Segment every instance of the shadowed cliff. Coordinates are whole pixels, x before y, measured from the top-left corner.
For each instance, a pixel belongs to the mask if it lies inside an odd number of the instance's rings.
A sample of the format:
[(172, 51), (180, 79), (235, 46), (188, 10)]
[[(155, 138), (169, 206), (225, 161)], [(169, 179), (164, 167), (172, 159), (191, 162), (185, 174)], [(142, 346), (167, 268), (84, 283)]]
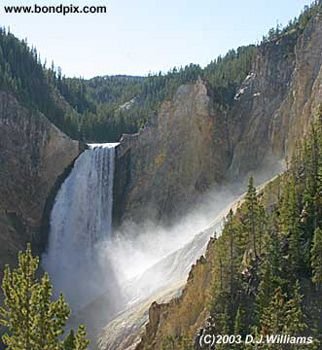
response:
[(1, 248), (0, 257), (0, 267), (5, 263), (15, 263), (18, 250), (24, 249), (26, 242), (31, 241), (35, 243), (35, 248), (39, 248), (42, 242), (46, 241), (46, 237), (41, 237), (41, 228), (43, 221), (43, 214), (47, 200), (59, 177), (79, 154), (79, 143), (72, 140), (47, 120), (45, 116), (36, 111), (23, 107), (12, 94), (0, 90), (0, 229), (0, 244)]

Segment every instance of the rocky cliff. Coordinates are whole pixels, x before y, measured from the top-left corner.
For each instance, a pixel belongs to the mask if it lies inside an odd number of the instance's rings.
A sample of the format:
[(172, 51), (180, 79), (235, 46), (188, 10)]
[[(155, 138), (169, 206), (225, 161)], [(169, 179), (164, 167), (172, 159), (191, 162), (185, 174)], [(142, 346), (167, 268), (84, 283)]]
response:
[(173, 99), (162, 104), (159, 112), (148, 126), (135, 135), (124, 135), (117, 153), (114, 211), (115, 218), (128, 217), (140, 218), (142, 213), (147, 213), (147, 208), (158, 218), (165, 217), (184, 209), (197, 201), (198, 196), (215, 184), (222, 184), (228, 181), (241, 181), (251, 173), (260, 170), (269, 177), (292, 153), (297, 140), (303, 137), (310, 125), (311, 118), (322, 97), (321, 73), (322, 55), (322, 15), (316, 15), (307, 25), (303, 33), (299, 35), (296, 31), (289, 32), (278, 39), (262, 44), (258, 49), (250, 72), (237, 93), (231, 108), (223, 109), (214, 105), (212, 96), (217, 93), (209, 89), (206, 82), (200, 80), (193, 84), (184, 85), (179, 88)]
[(237, 177), (266, 164), (268, 165), (277, 159), (282, 159), (291, 155), (298, 140), (302, 138), (307, 132), (311, 121), (311, 117), (322, 100), (321, 72), (322, 64), (322, 20), (321, 15), (317, 15), (308, 24), (302, 34), (298, 37), (292, 32), (277, 40), (265, 44), (260, 47), (251, 72), (241, 88), (240, 93), (231, 112), (232, 117), (231, 128), (231, 133), (233, 148), (233, 156), (230, 167), (230, 176)]
[(79, 144), (68, 137), (47, 120), (45, 116), (35, 111), (24, 107), (8, 92), (0, 91), (0, 248), (0, 267), (5, 263), (12, 263), (16, 261), (17, 251), (23, 249), (27, 241), (33, 241), (38, 248), (45, 237), (42, 237), (41, 228), (44, 223), (45, 206), (50, 207), (49, 199), (53, 199), (53, 192), (59, 177), (79, 154)]
[(184, 209), (183, 203), (191, 204), (195, 196), (207, 190), (213, 183), (223, 181), (223, 176), (229, 165), (229, 147), (225, 116), (217, 112), (213, 107), (205, 84), (200, 80), (193, 84), (183, 85), (179, 88), (171, 101), (165, 101), (162, 105), (159, 112), (147, 126), (136, 135), (124, 135), (117, 150), (115, 194), (114, 208), (116, 213), (129, 214), (135, 217), (140, 217), (144, 212), (147, 216), (147, 207), (150, 215), (158, 218)]
[(136, 350), (150, 349), (157, 350), (167, 348), (167, 341), (171, 341), (171, 337), (176, 338), (182, 336), (190, 337), (190, 339), (193, 339), (199, 328), (203, 325), (205, 320), (208, 316), (208, 305), (211, 299), (212, 285), (212, 263), (215, 259), (213, 245), (216, 241), (212, 238), (209, 243), (205, 257), (201, 257), (191, 269), (186, 285), (180, 297), (174, 299), (167, 303), (160, 304), (156, 302), (152, 304), (149, 310), (149, 322), (146, 326), (145, 332), (140, 343), (136, 346)]
[[(216, 183), (221, 185), (226, 181), (234, 181), (244, 179), (250, 173), (261, 170), (268, 176), (275, 172), (279, 166), (292, 155), (296, 145), (308, 131), (316, 110), (322, 101), (322, 16), (318, 15), (310, 20), (305, 29), (300, 35), (292, 31), (275, 40), (262, 44), (258, 49), (251, 70), (236, 95), (233, 105), (228, 109), (223, 111), (213, 105), (211, 96), (216, 93), (207, 87), (207, 82), (199, 81), (194, 84), (182, 86), (171, 101), (164, 102), (158, 115), (153, 123), (133, 136), (124, 135), (118, 153), (116, 192), (118, 196), (116, 210), (130, 216), (136, 216), (148, 203), (160, 217), (177, 207), (194, 202), (202, 192)], [(191, 337), (205, 320), (207, 316), (207, 303), (211, 277), (211, 267), (207, 261), (213, 261), (212, 252), (213, 240), (205, 258), (201, 260), (193, 267), (185, 289), (181, 297), (167, 304), (161, 305), (155, 303), (150, 307), (149, 316), (150, 320), (142, 341), (136, 349), (161, 349), (164, 340), (173, 337), (184, 336)], [(152, 197), (147, 189), (151, 186), (153, 190)], [(174, 117), (178, 123), (173, 123)]]

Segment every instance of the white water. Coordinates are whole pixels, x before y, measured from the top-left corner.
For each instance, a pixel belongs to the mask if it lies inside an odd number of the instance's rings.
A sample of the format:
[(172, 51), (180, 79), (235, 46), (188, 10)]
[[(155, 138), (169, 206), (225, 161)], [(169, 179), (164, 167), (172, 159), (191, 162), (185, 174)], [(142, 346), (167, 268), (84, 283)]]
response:
[[(140, 265), (147, 267), (142, 269), (138, 266), (140, 273), (134, 277), (128, 276), (122, 284), (122, 292), (126, 297), (127, 302), (121, 312), (108, 322), (102, 331), (96, 330), (99, 334), (99, 350), (135, 349), (135, 342), (140, 340), (140, 336), (148, 319), (148, 310), (152, 302), (164, 303), (180, 295), (192, 265), (205, 253), (210, 237), (216, 233), (216, 238), (221, 235), (225, 218), (231, 209), (235, 211), (243, 200), (244, 194), (240, 196), (234, 196), (226, 192), (217, 192), (209, 197), (214, 199), (193, 215), (189, 215), (186, 219), (180, 222), (166, 234), (160, 229), (150, 233), (151, 237), (160, 236), (154, 245), (153, 240), (146, 239), (150, 235), (143, 234), (143, 239), (136, 239), (144, 246), (140, 255), (145, 264)], [(134, 254), (138, 248), (133, 239), (128, 245), (124, 237), (121, 245), (113, 239), (113, 248), (110, 252), (112, 262), (117, 262), (120, 270), (119, 277), (123, 269), (122, 265), (129, 265), (129, 261), (133, 259)], [(171, 251), (167, 245), (168, 239), (183, 236), (181, 242), (176, 241)], [(165, 247), (169, 254), (159, 257)], [(267, 182), (258, 187), (258, 191), (264, 188)], [(151, 255), (155, 255), (157, 259), (151, 259)], [(131, 270), (135, 270), (135, 266), (131, 266)], [(157, 260), (154, 264), (150, 262)]]
[[(235, 199), (234, 202), (222, 210), (218, 212), (219, 207), (214, 208), (214, 218), (211, 220), (199, 220), (199, 225), (194, 221), (199, 215), (189, 216), (187, 222), (191, 222), (194, 233), (190, 235), (190, 239), (185, 241), (184, 245), (179, 247), (174, 245), (172, 252), (160, 259), (154, 264), (146, 269), (139, 275), (123, 284), (123, 293), (126, 297), (127, 303), (120, 313), (117, 314), (111, 321), (107, 323), (103, 330), (97, 329), (99, 342), (98, 349), (102, 350), (131, 349), (135, 348), (134, 344), (140, 339), (140, 335), (148, 319), (148, 310), (152, 302), (164, 303), (180, 295), (192, 266), (205, 252), (211, 236), (216, 233), (217, 238), (221, 233), (224, 219), (231, 208), (234, 209), (241, 198)], [(183, 231), (180, 232), (180, 227), (185, 226), (183, 221), (178, 226), (173, 228), (168, 238), (173, 234), (180, 235)], [(204, 224), (203, 231), (198, 231), (198, 226)], [(221, 203), (223, 205), (225, 201)]]
[(205, 252), (208, 240), (215, 230), (220, 234), (222, 221), (229, 209), (223, 209), (237, 197), (228, 190), (216, 190), (204, 198), (205, 202), (199, 204), (198, 209), (189, 213), (170, 227), (161, 227), (145, 219), (139, 224), (125, 223), (112, 235), (113, 178), (114, 174), (115, 148), (118, 144), (92, 144), (77, 160), (70, 174), (58, 192), (50, 218), (50, 233), (48, 251), (43, 257), (43, 267), (49, 272), (54, 284), (56, 293), (63, 292), (72, 308), (77, 311), (83, 310), (81, 322), (86, 324), (96, 332), (119, 312), (126, 311), (121, 316), (120, 333), (124, 327), (124, 317), (128, 318), (127, 325), (131, 328), (137, 321), (137, 317), (129, 317), (127, 313), (137, 306), (144, 311), (139, 324), (146, 322), (148, 303), (142, 308), (141, 304), (157, 295), (162, 297), (170, 291), (176, 292), (186, 279), (192, 264)]
[(90, 144), (88, 149), (82, 153), (76, 161), (70, 174), (61, 187), (57, 195), (50, 217), (50, 230), (48, 250), (43, 257), (43, 266), (49, 273), (57, 292), (63, 291), (71, 305), (75, 308), (83, 306), (95, 298), (104, 291), (108, 290), (108, 285), (115, 279), (108, 267), (110, 263), (105, 259), (101, 260), (100, 243), (110, 238), (112, 231), (113, 182), (114, 172), (115, 148), (118, 144)]

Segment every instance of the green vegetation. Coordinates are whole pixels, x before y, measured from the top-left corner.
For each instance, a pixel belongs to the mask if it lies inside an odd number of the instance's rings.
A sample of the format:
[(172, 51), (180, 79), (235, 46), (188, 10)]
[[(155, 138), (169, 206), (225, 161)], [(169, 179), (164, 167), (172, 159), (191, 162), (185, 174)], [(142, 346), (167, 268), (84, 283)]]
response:
[(18, 100), (29, 108), (35, 109), (43, 113), (48, 119), (73, 138), (88, 141), (117, 141), (123, 133), (135, 133), (151, 119), (165, 99), (171, 99), (180, 85), (196, 81), (199, 77), (207, 81), (213, 90), (214, 103), (227, 108), (231, 103), (238, 87), (250, 71), (252, 59), (256, 50), (254, 46), (240, 48), (236, 51), (232, 50), (224, 57), (219, 57), (203, 69), (198, 65), (191, 64), (183, 68), (174, 68), (166, 74), (161, 73), (144, 77), (115, 76), (111, 77), (98, 77), (87, 81), (79, 78), (65, 78), (60, 69), (55, 69), (54, 65), (49, 69), (41, 63), (39, 55), (34, 48), (30, 49), (25, 41), (20, 41), (4, 29), (0, 29), (0, 89), (9, 91), (15, 95)]
[(89, 141), (117, 141), (123, 133), (132, 133), (136, 132), (149, 121), (158, 110), (163, 100), (172, 98), (179, 86), (185, 83), (195, 82), (199, 77), (207, 81), (214, 91), (214, 102), (225, 107), (232, 103), (236, 89), (249, 73), (255, 46), (241, 48), (236, 51), (232, 50), (224, 57), (220, 57), (204, 69), (197, 65), (191, 64), (183, 68), (174, 68), (166, 74), (161, 73), (144, 77), (115, 76), (111, 77), (98, 77), (87, 81), (79, 78), (65, 78), (59, 68), (55, 69), (54, 65), (49, 69), (41, 63), (39, 55), (34, 48), (30, 49), (25, 41), (20, 41), (4, 29), (0, 29), (0, 89), (9, 91), (15, 95), (18, 100), (29, 108), (35, 109), (46, 115), (48, 119), (73, 138)]
[(296, 32), (301, 33), (305, 29), (311, 18), (318, 14), (321, 10), (321, 0), (314, 0), (310, 5), (306, 5), (303, 10), (299, 17), (294, 18), (294, 19), (289, 21), (288, 25), (283, 28), (282, 29), (279, 23), (275, 28), (270, 29), (267, 36), (264, 36), (262, 41), (263, 43), (277, 40), (283, 36)]
[[(227, 216), (222, 235), (211, 245), (213, 261), (208, 262), (212, 268), (212, 290), (211, 303), (208, 307), (210, 312), (209, 325), (203, 330), (209, 334), (235, 334), (264, 336), (274, 334), (284, 334), (296, 337), (300, 336), (313, 337), (312, 344), (306, 345), (257, 345), (257, 349), (320, 349), (322, 342), (322, 303), (321, 294), (322, 272), (322, 107), (308, 136), (296, 153), (287, 171), (262, 192), (257, 195), (253, 179), (249, 179), (248, 190), (244, 201), (235, 214), (231, 211)], [(188, 350), (196, 341), (184, 333), (177, 337), (171, 337), (171, 347), (168, 339), (163, 341), (164, 349)], [(254, 349), (251, 345), (233, 344), (220, 344), (215, 349), (227, 350), (236, 349)], [(277, 194), (272, 202), (272, 187)]]
[(48, 70), (41, 64), (39, 55), (35, 48), (29, 48), (26, 41), (20, 41), (16, 38), (11, 33), (7, 33), (5, 29), (0, 28), (0, 89), (13, 93), (20, 102), (30, 109), (37, 110), (44, 114), (51, 121), (63, 130), (68, 132), (71, 136), (76, 137), (78, 132), (76, 123), (77, 117), (76, 112), (66, 103), (61, 103), (58, 92), (55, 88), (56, 75), (52, 70)]
[(207, 81), (214, 92), (213, 99), (215, 104), (228, 108), (232, 103), (237, 91), (242, 83), (250, 72), (256, 51), (256, 47), (252, 45), (238, 48), (237, 50), (231, 50), (223, 57), (219, 56), (216, 60), (213, 61), (204, 69), (202, 77), (205, 81)]
[[(214, 246), (219, 258), (215, 263), (213, 298), (211, 313), (219, 334), (228, 333), (233, 334), (236, 326), (241, 334), (251, 333), (260, 335), (285, 333), (294, 336), (316, 336), (316, 342), (303, 348), (317, 349), (322, 335), (315, 332), (322, 327), (321, 321), (322, 303), (320, 292), (322, 264), (322, 239), (321, 235), (322, 221), (321, 189), (322, 181), (322, 111), (320, 111), (317, 123), (312, 128), (310, 136), (304, 143), (294, 158), (287, 172), (276, 185), (280, 187), (280, 196), (274, 206), (264, 206), (263, 194), (258, 197), (251, 177), (245, 201), (235, 215), (229, 214), (222, 236)], [(286, 349), (302, 348), (294, 345)], [(222, 349), (231, 349), (224, 345)], [(260, 349), (267, 349), (264, 344)]]
[(171, 99), (180, 85), (196, 81), (199, 77), (207, 81), (214, 90), (214, 103), (227, 108), (232, 102), (237, 88), (249, 73), (253, 55), (256, 47), (251, 46), (240, 48), (236, 53), (233, 49), (223, 58), (219, 58), (203, 70), (197, 65), (192, 64), (184, 68), (174, 69), (166, 74), (151, 75), (145, 78), (116, 77), (96, 78), (84, 83), (88, 92), (88, 99), (97, 105), (96, 113), (89, 113), (82, 119), (81, 128), (82, 137), (87, 140), (94, 140), (105, 141), (107, 136), (114, 141), (118, 140), (123, 133), (132, 133), (136, 132), (149, 121), (158, 110), (162, 102), (166, 99)]
[(18, 267), (12, 270), (6, 266), (2, 283), (2, 288), (4, 295), (4, 305), (0, 309), (0, 324), (5, 327), (6, 331), (2, 339), (8, 350), (86, 350), (88, 346), (89, 342), (86, 338), (86, 332), (84, 326), (81, 325), (75, 335), (72, 330), (64, 341), (62, 337), (66, 323), (70, 314), (70, 310), (62, 295), (56, 300), (52, 302), (52, 287), (47, 272), (39, 279), (35, 276), (39, 263), (38, 257), (32, 257), (30, 244), (25, 252), (19, 252)]
[[(173, 97), (180, 84), (195, 82), (199, 77), (205, 81), (211, 89), (211, 97), (216, 108), (229, 109), (240, 86), (250, 72), (258, 46), (250, 45), (229, 51), (224, 57), (220, 56), (203, 69), (199, 65), (191, 64), (185, 67), (175, 68), (164, 74), (160, 73), (142, 77), (117, 76), (107, 77), (97, 77), (90, 80), (86, 80), (79, 78), (67, 78), (62, 75), (61, 69), (55, 69), (54, 64), (49, 68), (41, 62), (39, 54), (34, 48), (29, 48), (25, 41), (20, 41), (11, 34), (0, 28), (0, 89), (9, 91), (14, 94), (19, 101), (28, 107), (40, 111), (62, 130), (73, 138), (90, 142), (110, 142), (119, 140), (123, 133), (134, 133), (150, 121), (158, 111), (162, 102)], [(299, 17), (293, 20), (283, 29), (278, 26), (270, 30), (267, 36), (263, 38), (262, 44), (275, 41), (287, 35), (298, 36), (308, 24), (311, 18), (321, 10), (321, 3), (317, 0), (311, 6), (307, 6)]]

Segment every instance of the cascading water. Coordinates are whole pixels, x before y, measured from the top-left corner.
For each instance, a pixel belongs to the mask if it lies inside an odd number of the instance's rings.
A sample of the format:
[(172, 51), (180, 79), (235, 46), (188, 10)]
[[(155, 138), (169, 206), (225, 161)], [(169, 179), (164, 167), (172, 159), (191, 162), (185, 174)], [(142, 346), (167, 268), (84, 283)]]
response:
[(108, 269), (109, 263), (100, 253), (100, 244), (111, 236), (112, 228), (113, 182), (114, 174), (115, 148), (118, 144), (106, 144), (90, 144), (88, 149), (83, 152), (76, 161), (72, 171), (59, 190), (50, 217), (50, 232), (48, 250), (43, 259), (43, 266), (49, 273), (54, 283), (56, 292), (62, 291), (66, 296), (69, 302), (76, 309), (83, 306), (108, 289), (108, 285), (114, 282), (112, 271)]

